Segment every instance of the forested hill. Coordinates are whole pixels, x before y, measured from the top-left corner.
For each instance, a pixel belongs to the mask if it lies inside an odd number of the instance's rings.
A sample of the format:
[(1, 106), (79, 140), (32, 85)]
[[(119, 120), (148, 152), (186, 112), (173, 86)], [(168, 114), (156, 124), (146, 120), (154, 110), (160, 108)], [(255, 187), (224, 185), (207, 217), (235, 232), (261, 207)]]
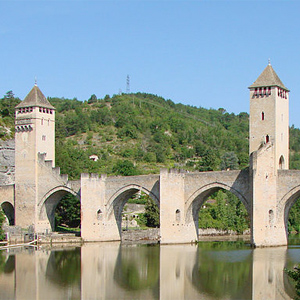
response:
[[(248, 138), (249, 118), (248, 114), (243, 112), (237, 115), (228, 113), (223, 107), (217, 110), (194, 107), (175, 103), (152, 94), (137, 93), (107, 96), (100, 100), (93, 94), (88, 101), (81, 102), (75, 99), (53, 98), (47, 98), (56, 108), (56, 165), (61, 167), (62, 173), (69, 174), (70, 178), (79, 178), (81, 172), (127, 175), (158, 173), (161, 167), (172, 167), (186, 169), (193, 171), (200, 170), (242, 169), (248, 166)], [(0, 137), (5, 139), (13, 136), (14, 106), (21, 101), (10, 91), (0, 100), (1, 118)], [(290, 128), (291, 168), (300, 169), (300, 129)], [(95, 154), (99, 159), (95, 161), (88, 157)]]
[[(57, 165), (61, 166), (63, 171), (76, 178), (82, 172), (90, 172), (127, 175), (154, 173), (159, 173), (159, 169), (163, 167), (175, 167), (193, 170), (216, 170), (222, 168), (245, 168), (248, 163), (248, 114), (242, 113), (238, 116), (226, 113), (224, 109), (216, 110), (210, 110), (177, 104), (173, 102), (151, 94), (130, 94), (116, 95), (111, 98), (107, 96), (103, 99), (97, 99), (94, 95), (85, 103), (52, 98), (48, 99), (57, 109), (57, 127), (56, 131), (57, 139)], [(96, 161), (89, 160), (89, 155), (97, 155), (100, 160)]]

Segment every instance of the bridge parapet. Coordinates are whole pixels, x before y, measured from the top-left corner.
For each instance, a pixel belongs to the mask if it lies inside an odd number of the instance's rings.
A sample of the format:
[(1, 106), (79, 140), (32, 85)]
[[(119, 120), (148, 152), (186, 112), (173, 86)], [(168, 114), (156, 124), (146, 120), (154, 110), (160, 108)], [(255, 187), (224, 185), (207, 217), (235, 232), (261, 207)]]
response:
[(1, 204), (5, 202), (9, 202), (14, 208), (15, 204), (14, 201), (15, 185), (13, 184), (9, 185), (4, 185), (0, 186), (0, 206), (1, 208)]
[(74, 181), (69, 181), (68, 180), (67, 185), (71, 190), (75, 191), (78, 195), (80, 195), (81, 183), (81, 181), (80, 180), (76, 180)]
[(61, 174), (60, 171), (60, 167), (52, 167), (53, 165), (53, 161), (51, 160), (46, 160), (46, 154), (44, 153), (38, 153), (38, 161), (39, 165), (47, 169), (53, 176), (57, 177), (57, 179), (66, 182), (68, 181), (68, 175), (66, 174)]

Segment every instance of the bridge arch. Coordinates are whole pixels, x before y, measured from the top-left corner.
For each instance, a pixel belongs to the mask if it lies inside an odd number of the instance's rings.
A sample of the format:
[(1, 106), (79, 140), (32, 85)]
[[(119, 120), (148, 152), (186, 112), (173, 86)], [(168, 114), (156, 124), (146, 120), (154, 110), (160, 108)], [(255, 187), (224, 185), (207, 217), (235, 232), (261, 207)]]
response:
[(5, 201), (1, 203), (1, 207), (7, 219), (8, 223), (9, 226), (15, 225), (15, 211), (14, 207), (10, 202), (6, 201)]
[(155, 203), (160, 208), (160, 204), (158, 195), (156, 195), (151, 191), (144, 187), (140, 185), (134, 184), (130, 184), (123, 187), (114, 193), (110, 198), (108, 202), (108, 214), (109, 218), (113, 215), (113, 211), (117, 219), (118, 218), (121, 217), (122, 211), (124, 206), (128, 199), (138, 192), (141, 191), (148, 195)]
[(159, 208), (160, 206), (159, 197), (153, 193), (153, 192), (146, 188), (140, 185), (136, 184), (130, 184), (125, 186), (124, 186), (117, 191), (109, 198), (108, 205), (107, 215), (109, 220), (113, 218), (114, 217), (117, 223), (118, 229), (120, 234), (121, 234), (122, 228), (122, 213), (124, 206), (128, 200), (130, 198), (135, 194), (140, 191), (141, 191), (148, 195), (154, 202)]
[(282, 197), (282, 199), (278, 202), (277, 209), (278, 214), (277, 215), (277, 221), (282, 222), (283, 220), (285, 228), (286, 234), (287, 236), (288, 234), (288, 223), (289, 213), (291, 208), (294, 204), (299, 197), (300, 199), (300, 185), (298, 185), (293, 188)]
[(244, 205), (249, 215), (251, 216), (251, 209), (249, 203), (245, 197), (241, 194), (242, 193), (231, 186), (221, 182), (213, 182), (202, 187), (196, 190), (188, 199), (185, 203), (186, 210), (185, 219), (187, 223), (191, 223), (191, 221), (198, 222), (198, 214), (199, 210), (208, 197), (215, 192), (222, 189), (229, 191), (235, 195)]
[(80, 198), (79, 194), (70, 188), (65, 186), (58, 186), (46, 192), (38, 204), (38, 212), (39, 220), (44, 220), (42, 221), (48, 220), (50, 224), (52, 231), (54, 230), (55, 226), (54, 221), (54, 217), (55, 209), (56, 207), (63, 197), (69, 193), (75, 196), (80, 200)]

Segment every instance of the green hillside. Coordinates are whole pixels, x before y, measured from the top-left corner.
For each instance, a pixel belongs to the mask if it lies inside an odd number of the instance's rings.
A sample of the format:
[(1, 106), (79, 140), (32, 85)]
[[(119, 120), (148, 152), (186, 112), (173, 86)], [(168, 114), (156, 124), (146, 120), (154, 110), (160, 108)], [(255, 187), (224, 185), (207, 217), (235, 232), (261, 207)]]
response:
[[(237, 115), (228, 112), (222, 107), (217, 110), (202, 108), (200, 99), (198, 108), (193, 106), (178, 104), (155, 95), (142, 93), (107, 96), (100, 100), (93, 94), (89, 100), (83, 102), (76, 99), (52, 98), (47, 98), (56, 108), (56, 165), (61, 167), (61, 171), (69, 175), (71, 179), (78, 179), (81, 172), (128, 175), (158, 173), (161, 167), (172, 167), (186, 169), (192, 171), (198, 171), (229, 169), (243, 169), (249, 164), (248, 145), (249, 116), (244, 111)], [(15, 97), (11, 90), (0, 101), (1, 116), (0, 121), (0, 139), (14, 138), (14, 108), (21, 100)], [(300, 130), (291, 126), (290, 131), (290, 169), (300, 169)], [(88, 158), (92, 155), (97, 155), (99, 159), (95, 161)]]
[[(50, 102), (57, 108), (56, 123), (56, 131), (57, 141), (56, 145), (57, 163), (71, 178), (77, 178), (81, 172), (90, 172), (127, 175), (154, 173), (158, 173), (161, 167), (173, 167), (191, 170), (202, 170), (237, 169), (246, 167), (248, 163), (248, 113), (242, 113), (236, 115), (227, 113), (224, 108), (218, 110), (199, 108), (178, 104), (154, 95), (138, 93), (132, 94), (115, 95), (111, 98), (107, 95), (103, 100), (92, 96), (87, 102), (53, 98), (49, 98)], [(98, 155), (99, 160), (95, 162), (89, 159), (89, 155)]]

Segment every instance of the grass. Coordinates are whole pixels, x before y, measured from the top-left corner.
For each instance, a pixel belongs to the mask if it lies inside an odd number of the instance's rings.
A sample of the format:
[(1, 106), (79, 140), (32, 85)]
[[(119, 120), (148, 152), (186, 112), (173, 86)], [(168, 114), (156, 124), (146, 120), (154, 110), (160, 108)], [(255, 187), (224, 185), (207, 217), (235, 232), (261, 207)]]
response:
[(77, 227), (77, 228), (64, 227), (64, 226), (59, 225), (57, 226), (56, 227), (56, 231), (58, 232), (73, 233), (77, 233), (81, 232), (81, 228)]

